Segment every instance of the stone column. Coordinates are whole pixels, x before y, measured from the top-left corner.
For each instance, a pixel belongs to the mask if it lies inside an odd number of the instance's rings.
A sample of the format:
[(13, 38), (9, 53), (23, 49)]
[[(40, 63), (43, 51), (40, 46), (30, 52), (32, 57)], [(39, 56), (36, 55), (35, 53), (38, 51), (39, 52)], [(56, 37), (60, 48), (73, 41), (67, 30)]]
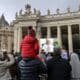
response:
[(1, 49), (1, 41), (2, 43), (1, 39), (1, 35), (0, 38), (0, 51)]
[(50, 31), (50, 27), (48, 25), (47, 30), (47, 38), (50, 38), (51, 36), (50, 32), (51, 33)]
[(37, 39), (39, 40), (41, 36), (40, 29), (40, 27), (37, 27), (36, 34)]
[(12, 48), (11, 43), (12, 45), (12, 40), (10, 34), (8, 37), (8, 52), (11, 52)]
[(18, 44), (17, 51), (20, 52), (20, 45), (22, 37), (22, 28), (19, 27), (18, 30)]
[(61, 31), (60, 26), (57, 26), (57, 35), (59, 46), (62, 47), (62, 42), (61, 35)]
[(16, 27), (14, 30), (14, 53), (17, 52), (18, 40), (18, 29)]
[(79, 25), (79, 35), (80, 33), (80, 23)]
[(68, 43), (69, 53), (72, 53), (73, 52), (73, 48), (72, 37), (72, 32), (71, 27), (72, 26), (68, 25)]
[(4, 41), (4, 36), (2, 34), (1, 39), (1, 51), (3, 49)]
[(1, 49), (5, 49), (5, 36), (2, 35), (1, 40)]
[(80, 38), (80, 23), (79, 25), (79, 40)]
[(79, 25), (79, 46), (80, 44), (80, 23)]

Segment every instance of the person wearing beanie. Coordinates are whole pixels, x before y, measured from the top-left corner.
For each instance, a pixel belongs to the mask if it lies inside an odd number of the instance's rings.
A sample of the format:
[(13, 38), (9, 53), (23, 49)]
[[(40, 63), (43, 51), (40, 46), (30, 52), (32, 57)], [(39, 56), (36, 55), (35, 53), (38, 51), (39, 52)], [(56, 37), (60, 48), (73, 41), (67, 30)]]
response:
[(39, 45), (38, 41), (35, 36), (36, 36), (35, 32), (32, 27), (33, 26), (29, 26), (28, 29), (28, 33), (23, 39), (21, 42), (20, 47), (20, 51), (22, 58), (30, 57), (33, 58), (39, 53)]

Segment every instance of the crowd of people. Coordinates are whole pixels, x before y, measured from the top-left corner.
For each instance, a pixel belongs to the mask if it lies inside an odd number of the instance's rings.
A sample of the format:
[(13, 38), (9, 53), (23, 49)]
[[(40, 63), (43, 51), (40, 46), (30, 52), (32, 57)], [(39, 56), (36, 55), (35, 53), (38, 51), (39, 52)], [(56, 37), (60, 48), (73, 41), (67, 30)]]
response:
[(8, 53), (5, 49), (4, 51), (0, 51), (0, 80), (80, 80), (80, 60), (78, 55), (76, 54), (78, 53), (71, 53), (69, 54), (65, 48), (64, 46), (55, 48), (53, 46), (49, 45), (49, 40), (46, 41), (46, 45), (42, 45), (44, 46), (40, 49), (39, 43), (36, 37), (36, 34), (31, 25), (30, 27), (29, 25), (28, 29), (28, 33), (22, 40), (20, 44), (20, 53), (13, 54), (13, 50), (11, 53)]

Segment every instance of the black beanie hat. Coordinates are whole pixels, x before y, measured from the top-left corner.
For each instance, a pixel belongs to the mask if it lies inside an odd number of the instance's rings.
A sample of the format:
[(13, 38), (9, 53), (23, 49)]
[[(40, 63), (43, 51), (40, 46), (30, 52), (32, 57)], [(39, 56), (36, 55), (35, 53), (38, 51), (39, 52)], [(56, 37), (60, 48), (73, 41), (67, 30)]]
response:
[(28, 29), (28, 34), (32, 36), (35, 36), (35, 30), (31, 27), (33, 26), (29, 26)]

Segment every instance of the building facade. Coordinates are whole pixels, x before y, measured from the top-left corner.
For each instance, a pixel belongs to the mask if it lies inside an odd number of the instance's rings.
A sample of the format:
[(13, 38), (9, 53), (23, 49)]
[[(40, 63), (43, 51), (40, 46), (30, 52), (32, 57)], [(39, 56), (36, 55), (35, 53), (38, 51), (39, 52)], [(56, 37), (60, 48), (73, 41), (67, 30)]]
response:
[(58, 9), (56, 10), (56, 14), (51, 14), (49, 9), (48, 11), (47, 9), (47, 15), (41, 15), (41, 12), (38, 10), (34, 9), (34, 12), (31, 11), (31, 5), (27, 4), (26, 6), (25, 4), (25, 11), (22, 10), (22, 8), (19, 12), (19, 13), (20, 14), (16, 13), (16, 18), (13, 22), (14, 26), (14, 50), (15, 52), (19, 52), (20, 51), (19, 48), (21, 40), (25, 35), (26, 33), (27, 35), (27, 27), (29, 26), (33, 26), (34, 30), (35, 28), (37, 38), (39, 39), (44, 38), (52, 38), (56, 39), (59, 45), (60, 46), (64, 46), (62, 45), (66, 46), (66, 47), (69, 52), (70, 53), (76, 50), (79, 50), (80, 48), (80, 9), (79, 7), (78, 11), (72, 12), (71, 13), (70, 8), (68, 8), (66, 13), (60, 13), (60, 10)]
[(2, 15), (0, 19), (0, 50), (6, 49), (9, 53), (13, 48), (13, 41), (14, 43), (13, 39), (14, 41), (13, 36), (13, 27), (9, 25), (9, 24), (5, 19), (4, 15)]

